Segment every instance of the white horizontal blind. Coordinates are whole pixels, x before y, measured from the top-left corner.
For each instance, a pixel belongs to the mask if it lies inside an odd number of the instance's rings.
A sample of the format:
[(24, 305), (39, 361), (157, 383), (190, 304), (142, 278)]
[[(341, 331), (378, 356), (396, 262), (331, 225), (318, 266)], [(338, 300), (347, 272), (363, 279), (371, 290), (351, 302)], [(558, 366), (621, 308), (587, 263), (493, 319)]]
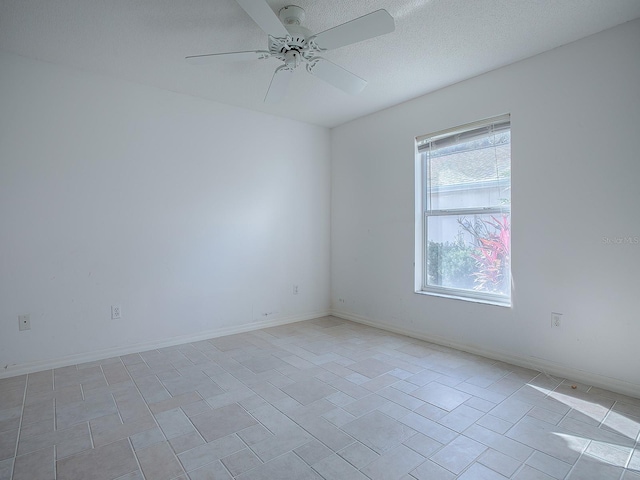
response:
[[(510, 270), (509, 265), (500, 276), (505, 282), (493, 286), (486, 283), (478, 285), (477, 278), (495, 265), (489, 265), (475, 273), (453, 276), (451, 268), (457, 268), (462, 255), (470, 259), (465, 262), (467, 273), (473, 262), (469, 256), (478, 255), (484, 238), (488, 240), (500, 232), (510, 236), (510, 115), (506, 114), (415, 138), (418, 154), (422, 160), (423, 176), (423, 290), (437, 294), (510, 306), (510, 295), (509, 288)], [(507, 252), (504, 261), (510, 265), (510, 245), (501, 251)], [(482, 231), (474, 237), (470, 236), (472, 231), (478, 232), (477, 227)]]
[(419, 153), (429, 148), (433, 149), (442, 148), (466, 141), (470, 141), (476, 138), (480, 138), (492, 132), (498, 133), (510, 129), (510, 113), (480, 121), (467, 124), (427, 135), (416, 137), (416, 142)]

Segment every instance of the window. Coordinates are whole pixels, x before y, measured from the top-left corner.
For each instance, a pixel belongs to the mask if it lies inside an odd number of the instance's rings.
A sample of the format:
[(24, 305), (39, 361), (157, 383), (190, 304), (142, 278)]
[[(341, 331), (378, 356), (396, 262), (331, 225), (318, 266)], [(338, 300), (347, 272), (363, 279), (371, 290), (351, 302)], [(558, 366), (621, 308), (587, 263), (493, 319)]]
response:
[(507, 306), (511, 306), (511, 278), (510, 269), (511, 247), (511, 198), (510, 115), (502, 116), (417, 138), (416, 171), (417, 175), (416, 190), (416, 292), (426, 293)]

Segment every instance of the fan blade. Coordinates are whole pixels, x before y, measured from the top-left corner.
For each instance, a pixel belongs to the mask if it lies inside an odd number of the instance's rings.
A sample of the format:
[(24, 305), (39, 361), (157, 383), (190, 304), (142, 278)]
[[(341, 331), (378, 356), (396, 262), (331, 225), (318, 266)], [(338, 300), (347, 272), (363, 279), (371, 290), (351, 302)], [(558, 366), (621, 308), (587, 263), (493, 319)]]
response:
[(278, 103), (284, 98), (293, 74), (293, 70), (284, 65), (277, 68), (275, 72), (264, 100), (265, 103)]
[(286, 37), (289, 33), (279, 19), (265, 0), (236, 0), (237, 2), (263, 31), (274, 37)]
[(271, 54), (267, 51), (244, 51), (242, 52), (234, 52), (214, 54), (210, 54), (191, 56), (186, 56), (186, 61), (191, 64), (196, 65), (238, 62), (268, 58)]
[(385, 10), (381, 9), (320, 33), (316, 35), (313, 39), (318, 47), (325, 50), (333, 49), (352, 44), (394, 31), (395, 26), (393, 17)]
[(337, 65), (323, 58), (317, 57), (313, 62), (308, 64), (307, 69), (311, 74), (327, 82), (337, 88), (353, 95), (360, 93), (367, 85), (367, 81)]

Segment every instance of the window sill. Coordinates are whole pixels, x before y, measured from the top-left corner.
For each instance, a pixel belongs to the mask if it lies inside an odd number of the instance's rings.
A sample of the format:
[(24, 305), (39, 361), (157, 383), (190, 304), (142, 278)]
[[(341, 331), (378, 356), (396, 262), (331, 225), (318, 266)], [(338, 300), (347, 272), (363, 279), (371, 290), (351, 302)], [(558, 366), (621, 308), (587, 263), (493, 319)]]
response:
[(421, 295), (431, 296), (456, 300), (459, 300), (476, 303), (487, 305), (502, 307), (512, 308), (512, 303), (509, 301), (501, 301), (497, 299), (491, 300), (487, 299), (465, 296), (448, 293), (429, 291), (422, 290), (418, 290), (413, 293)]

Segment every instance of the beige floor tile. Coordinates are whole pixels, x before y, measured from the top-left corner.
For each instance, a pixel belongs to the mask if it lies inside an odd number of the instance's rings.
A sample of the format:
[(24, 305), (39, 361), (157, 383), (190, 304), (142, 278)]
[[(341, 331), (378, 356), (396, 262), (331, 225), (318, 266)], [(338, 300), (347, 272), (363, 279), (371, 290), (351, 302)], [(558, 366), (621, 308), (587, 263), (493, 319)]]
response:
[(227, 406), (212, 410), (195, 416), (190, 419), (193, 424), (207, 442), (226, 436), (232, 433), (238, 432), (257, 423), (256, 420), (237, 404)]
[(201, 436), (197, 431), (194, 431), (189, 433), (169, 439), (169, 442), (173, 449), (176, 454), (182, 453), (205, 443), (204, 439)]
[(390, 402), (387, 399), (376, 394), (371, 394), (342, 407), (347, 412), (356, 417), (358, 417), (377, 409)]
[(58, 460), (91, 449), (92, 445), (88, 423), (85, 423), (62, 431), (56, 431), (56, 437), (55, 441), (56, 449), (56, 459)]
[[(356, 418), (352, 415), (340, 408), (334, 408), (321, 414), (322, 417), (334, 425), (340, 427)], [(381, 411), (389, 416), (393, 416), (388, 413), (382, 410)], [(389, 404), (388, 401), (383, 407)]]
[(430, 457), (434, 453), (443, 447), (443, 444), (421, 433), (417, 433), (417, 434), (404, 441), (403, 444), (408, 447), (425, 457)]
[(470, 395), (442, 384), (436, 382), (432, 382), (412, 392), (411, 395), (431, 404), (448, 411), (451, 411), (472, 397)]
[(151, 412), (155, 414), (169, 410), (198, 402), (202, 400), (199, 394), (195, 392), (189, 392), (171, 398), (167, 400), (155, 403), (149, 405)]
[(493, 431), (497, 433), (502, 434), (506, 433), (514, 424), (512, 423), (497, 417), (495, 417), (489, 414), (487, 414), (475, 421), (475, 424), (482, 426)]
[(318, 472), (324, 480), (341, 480), (339, 479), (367, 480), (366, 476), (360, 472), (352, 465), (340, 456), (333, 454), (333, 455), (326, 457), (313, 465), (314, 470)]
[(211, 463), (190, 472), (189, 473), (189, 480), (232, 480), (232, 478), (228, 471), (220, 461), (216, 461)]
[(369, 379), (377, 377), (386, 373), (394, 369), (394, 367), (386, 363), (381, 361), (374, 358), (369, 358), (352, 364), (347, 366), (347, 368), (352, 370), (363, 375)]
[[(0, 379), (0, 390), (9, 389), (18, 387), (24, 389), (27, 383), (27, 375), (20, 375), (18, 376)], [(7, 408), (6, 406), (2, 408)]]
[(416, 468), (427, 459), (404, 445), (401, 445), (391, 450), (386, 452), (361, 470), (365, 475), (373, 480), (385, 480), (391, 478), (396, 478), (402, 475), (407, 474)]
[(103, 365), (102, 368), (103, 371), (108, 384), (111, 385), (129, 380), (132, 379), (131, 378), (125, 366), (121, 363), (113, 363), (111, 364)]
[(336, 389), (329, 385), (314, 378), (305, 380), (288, 385), (282, 388), (282, 391), (289, 395), (303, 405), (307, 405), (313, 402), (336, 393)]
[(430, 457), (430, 460), (436, 463), (454, 473), (459, 474), (479, 457), (487, 448), (485, 445), (463, 436), (459, 436)]
[[(552, 377), (523, 368), (330, 317), (122, 356), (0, 380), (0, 480), (51, 478), (57, 470), (57, 480), (66, 478), (136, 480), (162, 478), (177, 480), (232, 479), (290, 478), (435, 480), (556, 479), (640, 480), (640, 399), (581, 384)], [(18, 438), (18, 458), (14, 457)]]
[(506, 395), (489, 390), (469, 383), (463, 382), (455, 385), (455, 389), (473, 396), (496, 404), (500, 403), (508, 398)]
[(230, 435), (193, 448), (178, 455), (179, 460), (187, 472), (198, 469), (203, 466), (242, 450), (246, 448), (245, 444), (235, 435)]
[(528, 465), (556, 479), (564, 479), (571, 469), (572, 465), (557, 459), (556, 458), (541, 452), (536, 451), (524, 462)]
[(315, 416), (311, 416), (298, 421), (299, 425), (307, 432), (317, 439), (332, 450), (337, 451), (354, 442), (354, 439), (349, 435), (345, 433), (339, 428), (332, 424), (322, 417)]
[(454, 431), (461, 433), (476, 422), (486, 414), (480, 411), (462, 404), (436, 421), (440, 424)]
[(22, 425), (27, 425), (32, 423), (36, 423), (54, 419), (55, 414), (54, 407), (54, 402), (53, 398), (49, 398), (25, 405), (22, 417)]
[(515, 473), (522, 463), (493, 449), (488, 449), (479, 457), (478, 462), (479, 463), (506, 477), (510, 477), (514, 473)]
[(137, 470), (138, 466), (130, 445), (128, 439), (123, 439), (113, 443), (70, 457), (57, 461), (57, 480), (84, 480), (88, 479), (97, 480), (110, 480)]
[(131, 443), (135, 451), (146, 448), (154, 444), (164, 442), (166, 439), (164, 435), (161, 430), (157, 426), (152, 428), (135, 434), (130, 436)]
[(463, 404), (486, 413), (490, 411), (495, 405), (495, 403), (489, 401), (478, 397), (472, 397)]
[(257, 424), (250, 427), (244, 429), (236, 433), (246, 444), (250, 446), (268, 439), (273, 437), (275, 435), (262, 425), (261, 424)]
[(185, 405), (181, 405), (181, 408), (188, 417), (192, 417), (201, 413), (203, 413), (212, 409), (207, 402), (203, 400), (196, 401), (198, 402), (190, 403)]
[(429, 460), (424, 462), (411, 472), (411, 475), (418, 480), (453, 480), (457, 477), (453, 473), (445, 469), (439, 465)]
[(190, 420), (179, 407), (175, 409), (164, 411), (155, 415), (156, 420), (159, 426), (162, 430), (166, 438), (170, 439), (174, 437), (194, 432), (194, 426)]
[(14, 459), (13, 457), (0, 461), (0, 480), (11, 480), (13, 469)]
[(309, 465), (313, 465), (324, 458), (333, 454), (333, 451), (316, 439), (315, 439), (295, 449), (294, 452)]
[(640, 433), (640, 417), (625, 413), (621, 413), (611, 410), (602, 423), (601, 428), (620, 434), (628, 438), (637, 439)]
[(158, 443), (146, 448), (136, 451), (136, 455), (145, 478), (156, 480), (170, 480), (185, 472), (180, 463), (175, 456), (167, 441)]
[(287, 452), (295, 449), (311, 441), (313, 438), (308, 432), (297, 426), (293, 426), (286, 429), (281, 430), (274, 436), (249, 446), (252, 450), (262, 461), (267, 462), (274, 458)]
[(400, 422), (409, 427), (426, 435), (443, 444), (447, 444), (453, 440), (458, 436), (458, 433), (448, 428), (422, 416), (412, 412), (401, 418)]
[(389, 417), (379, 412), (374, 411), (359, 418), (343, 426), (343, 430), (357, 440), (369, 447), (377, 453), (382, 453), (395, 447), (416, 433), (412, 428)]
[(74, 426), (60, 430), (49, 430), (45, 433), (26, 436), (21, 436), (18, 446), (18, 455), (21, 455), (39, 450), (46, 447), (56, 445), (56, 456), (58, 460), (91, 448), (91, 439), (87, 422), (85, 422)]
[(410, 410), (417, 410), (425, 405), (424, 401), (416, 397), (399, 390), (391, 386), (378, 391), (377, 394), (401, 406)]
[(458, 477), (458, 480), (504, 480), (508, 477), (506, 477), (487, 467), (479, 463), (474, 463), (463, 473)]
[(157, 425), (150, 414), (148, 416), (142, 417), (138, 420), (116, 426), (116, 427), (102, 431), (92, 432), (94, 447), (100, 447), (122, 439), (126, 439), (131, 436), (150, 429)]
[(11, 408), (19, 406), (23, 403), (25, 392), (24, 386), (18, 386), (10, 387), (8, 386), (0, 390), (0, 409), (6, 409)]
[(635, 439), (611, 430), (612, 429), (604, 429), (594, 425), (581, 422), (572, 418), (565, 417), (558, 425), (557, 430), (565, 430), (570, 433), (586, 438), (597, 441), (609, 443), (622, 446), (633, 447), (635, 443)]
[(221, 462), (234, 477), (242, 473), (257, 467), (263, 463), (250, 449), (245, 449), (221, 459)]
[(510, 438), (499, 434), (476, 424), (465, 430), (464, 435), (522, 462), (528, 459), (530, 455), (534, 452), (533, 448)]
[(54, 448), (52, 446), (40, 450), (16, 457), (14, 467), (13, 480), (53, 480), (56, 478), (54, 453)]
[(5, 460), (5, 459), (14, 457), (16, 453), (16, 444), (18, 437), (18, 431), (17, 427), (12, 430), (3, 432), (0, 433), (0, 460)]
[(500, 418), (509, 422), (514, 423), (518, 421), (532, 409), (534, 405), (514, 399), (508, 399), (495, 407), (489, 412), (492, 416)]
[(600, 461), (587, 455), (583, 455), (576, 463), (571, 471), (567, 476), (567, 480), (618, 480), (621, 476), (623, 472), (623, 468), (609, 463)]
[(354, 442), (337, 453), (357, 469), (361, 469), (378, 458), (379, 454), (373, 451), (373, 450), (359, 442)]

